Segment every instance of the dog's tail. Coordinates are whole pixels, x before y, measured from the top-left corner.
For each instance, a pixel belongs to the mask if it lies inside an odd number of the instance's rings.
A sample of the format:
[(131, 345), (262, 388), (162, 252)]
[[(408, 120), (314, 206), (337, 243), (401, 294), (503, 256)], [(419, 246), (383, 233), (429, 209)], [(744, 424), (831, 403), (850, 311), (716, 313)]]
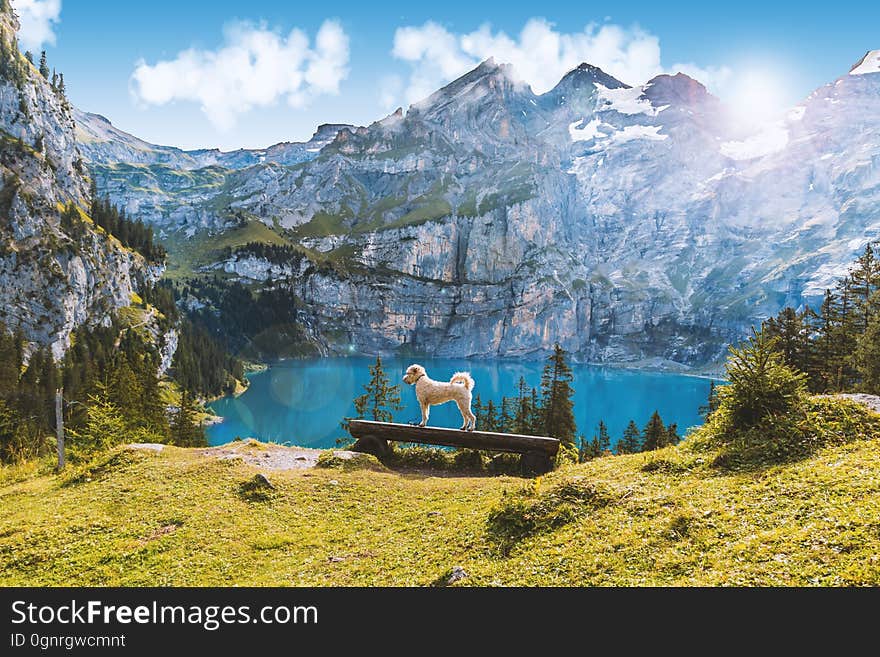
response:
[(467, 372), (457, 372), (450, 378), (450, 383), (454, 384), (463, 385), (469, 390), (473, 390), (475, 383), (471, 375)]

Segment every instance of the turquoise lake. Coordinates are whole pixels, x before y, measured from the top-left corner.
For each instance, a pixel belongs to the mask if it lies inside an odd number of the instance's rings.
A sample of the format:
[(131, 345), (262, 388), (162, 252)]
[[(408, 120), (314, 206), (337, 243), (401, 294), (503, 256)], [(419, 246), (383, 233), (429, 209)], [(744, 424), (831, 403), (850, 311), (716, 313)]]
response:
[[(375, 358), (324, 358), (312, 360), (293, 360), (275, 364), (267, 370), (250, 375), (250, 388), (237, 398), (224, 398), (210, 404), (210, 408), (225, 421), (207, 428), (209, 443), (215, 445), (246, 437), (286, 444), (323, 448), (336, 446), (336, 440), (347, 436), (340, 426), (342, 418), (354, 416), (353, 398), (363, 393), (363, 385), (369, 381), (369, 366), (375, 362)], [(613, 444), (619, 438), (631, 418), (642, 428), (656, 408), (664, 421), (677, 423), (682, 436), (686, 428), (702, 423), (698, 408), (706, 403), (710, 385), (709, 379), (673, 374), (580, 365), (574, 364), (575, 414), (579, 433), (591, 438), (600, 418), (608, 425)], [(530, 387), (539, 385), (543, 362), (432, 359), (420, 359), (430, 376), (437, 380), (447, 380), (456, 370), (470, 371), (476, 380), (475, 394), (479, 394), (484, 402), (515, 394), (519, 377), (524, 377)], [(395, 414), (395, 421), (406, 422), (420, 419), (420, 413), (413, 389), (400, 380), (412, 360), (383, 359), (384, 368), (393, 383), (400, 383), (403, 409)], [(432, 407), (429, 426), (460, 427), (462, 418), (453, 403)]]

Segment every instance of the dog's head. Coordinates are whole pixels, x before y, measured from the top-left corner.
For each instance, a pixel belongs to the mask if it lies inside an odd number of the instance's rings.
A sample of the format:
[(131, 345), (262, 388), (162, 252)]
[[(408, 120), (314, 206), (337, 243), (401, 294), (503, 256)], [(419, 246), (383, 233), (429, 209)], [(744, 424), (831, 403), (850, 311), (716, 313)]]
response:
[(426, 372), (425, 368), (417, 364), (413, 364), (408, 367), (404, 376), (402, 377), (404, 382), (410, 385), (414, 385), (421, 377), (426, 376)]

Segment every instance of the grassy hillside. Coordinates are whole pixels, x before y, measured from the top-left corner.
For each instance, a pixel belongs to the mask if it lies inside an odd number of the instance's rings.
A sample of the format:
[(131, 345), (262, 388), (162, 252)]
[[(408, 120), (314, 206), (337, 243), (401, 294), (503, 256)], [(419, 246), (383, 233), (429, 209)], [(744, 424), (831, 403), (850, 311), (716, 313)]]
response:
[[(0, 476), (0, 585), (425, 585), (444, 580), (454, 565), (462, 566), (469, 575), (457, 585), (880, 585), (880, 443), (874, 430), (880, 417), (873, 416), (869, 434), (843, 436), (839, 442), (780, 464), (733, 464), (700, 440), (648, 454), (601, 458), (536, 480), (391, 472), (374, 462), (363, 467), (268, 470), (248, 463), (277, 464), (281, 448), (246, 444), (236, 449), (248, 459), (229, 459), (227, 451), (165, 447), (160, 453), (119, 448), (61, 477), (48, 473), (47, 464), (5, 469)], [(252, 490), (248, 483), (257, 472), (266, 472), (275, 489)]]
[(179, 233), (175, 234), (162, 242), (168, 249), (169, 257), (167, 265), (166, 278), (173, 280), (184, 279), (193, 275), (199, 267), (214, 263), (225, 248), (242, 246), (248, 243), (260, 243), (287, 246), (289, 242), (272, 229), (259, 221), (250, 221), (242, 226), (214, 235), (200, 233), (190, 239)]

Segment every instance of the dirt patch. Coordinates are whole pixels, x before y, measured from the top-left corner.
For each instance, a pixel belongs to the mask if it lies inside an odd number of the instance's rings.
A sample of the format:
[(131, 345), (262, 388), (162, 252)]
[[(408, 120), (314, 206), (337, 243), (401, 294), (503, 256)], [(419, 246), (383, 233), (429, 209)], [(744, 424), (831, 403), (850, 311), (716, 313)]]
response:
[(167, 524), (160, 527), (147, 536), (138, 541), (142, 546), (150, 542), (177, 531), (179, 524), (175, 523)]
[(164, 449), (164, 445), (156, 443), (134, 443), (127, 445), (128, 449), (139, 451), (150, 451), (158, 453)]
[(202, 451), (203, 455), (221, 459), (239, 459), (248, 464), (268, 470), (289, 470), (313, 468), (324, 450), (299, 447), (292, 447), (263, 443), (254, 440), (238, 441), (221, 446), (206, 449)]

